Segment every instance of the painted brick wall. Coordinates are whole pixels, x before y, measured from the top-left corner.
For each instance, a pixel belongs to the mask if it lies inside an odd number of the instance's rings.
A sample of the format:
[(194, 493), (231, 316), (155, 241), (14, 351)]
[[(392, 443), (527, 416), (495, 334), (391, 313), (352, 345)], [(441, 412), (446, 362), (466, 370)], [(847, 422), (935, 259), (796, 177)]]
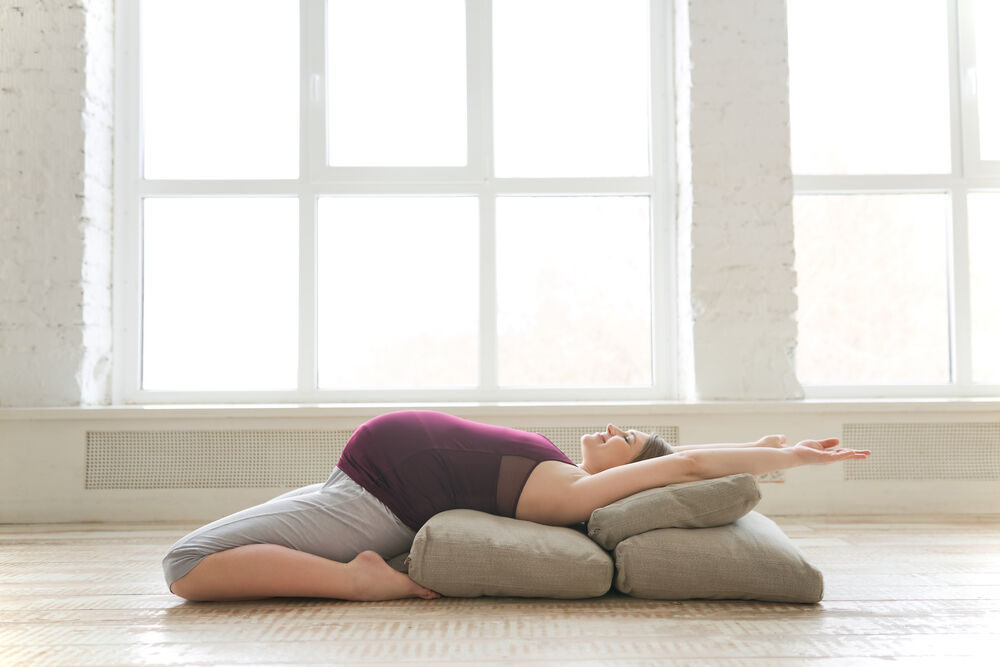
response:
[(682, 387), (694, 385), (699, 399), (800, 399), (803, 393), (794, 373), (794, 350), (797, 333), (790, 158), (786, 9), (784, 0), (677, 0), (677, 59), (679, 184), (678, 191), (682, 348), (690, 351), (686, 367), (682, 367)]
[[(111, 341), (112, 97), (113, 0), (0, 0), (0, 406), (50, 406), (108, 402)], [(686, 399), (764, 399), (801, 397), (792, 362), (796, 337), (789, 150), (785, 0), (675, 0), (677, 40), (678, 193), (681, 386)]]
[(111, 340), (111, 293), (113, 0), (0, 0), (0, 406), (51, 406), (108, 402)]

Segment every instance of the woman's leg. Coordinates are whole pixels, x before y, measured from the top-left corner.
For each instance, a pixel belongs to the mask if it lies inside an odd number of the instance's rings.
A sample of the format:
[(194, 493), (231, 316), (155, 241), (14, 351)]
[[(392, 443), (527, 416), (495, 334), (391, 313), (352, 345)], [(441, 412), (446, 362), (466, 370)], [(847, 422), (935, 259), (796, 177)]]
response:
[(253, 544), (222, 551), (206, 557), (188, 573), (171, 586), (172, 592), (189, 600), (233, 601), (278, 597), (314, 597), (372, 601), (416, 597), (433, 599), (441, 596), (417, 584), (405, 574), (395, 571), (374, 551), (364, 551), (346, 564), (274, 544)]
[(336, 469), (327, 483), (302, 488), (204, 526), (178, 541), (164, 559), (164, 572), (173, 592), (186, 598), (200, 600), (245, 599), (278, 596), (315, 596), (351, 599), (389, 599), (385, 596), (437, 596), (389, 567), (381, 559), (407, 551), (415, 534), (379, 501), (340, 471)]

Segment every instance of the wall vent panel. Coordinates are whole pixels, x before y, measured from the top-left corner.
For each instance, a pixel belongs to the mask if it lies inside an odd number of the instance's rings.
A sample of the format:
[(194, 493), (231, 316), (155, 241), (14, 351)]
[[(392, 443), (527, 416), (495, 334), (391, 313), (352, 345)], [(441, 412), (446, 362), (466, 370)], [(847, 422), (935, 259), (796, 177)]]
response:
[(851, 449), (869, 449), (873, 453), (866, 461), (844, 461), (844, 480), (969, 480), (992, 481), (1000, 480), (1000, 423), (870, 423), (866, 424), (844, 424), (842, 446)]
[[(85, 489), (245, 488), (295, 487), (325, 481), (354, 430), (157, 430), (153, 431), (88, 431), (86, 435)], [(584, 433), (604, 430), (605, 425), (589, 426), (537, 426), (515, 427), (545, 435), (574, 461), (581, 460), (579, 437)], [(677, 426), (622, 425), (623, 427), (658, 433), (669, 443), (678, 442)]]
[(87, 431), (86, 456), (86, 489), (218, 488), (296, 487), (326, 480), (353, 430), (319, 431), (292, 430), (194, 430), (186, 431)]

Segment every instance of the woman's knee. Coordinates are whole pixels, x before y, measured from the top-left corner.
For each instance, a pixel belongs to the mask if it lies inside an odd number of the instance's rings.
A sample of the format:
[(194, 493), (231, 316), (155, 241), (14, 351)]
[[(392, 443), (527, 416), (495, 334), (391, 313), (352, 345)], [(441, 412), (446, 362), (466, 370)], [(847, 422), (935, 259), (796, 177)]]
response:
[(180, 597), (190, 601), (200, 601), (198, 594), (197, 587), (192, 582), (191, 571), (176, 581), (169, 585), (170, 592)]
[[(190, 570), (169, 584), (168, 588), (172, 593), (189, 601), (206, 601), (214, 599), (210, 590), (213, 577), (210, 571), (214, 568), (210, 563), (206, 565), (206, 561), (211, 561), (212, 554), (200, 560)], [(215, 575), (219, 575), (217, 569)]]
[(187, 599), (195, 599), (190, 595), (194, 595), (193, 582), (198, 578), (195, 572), (209, 554), (202, 549), (194, 548), (190, 545), (179, 543), (169, 550), (162, 562), (165, 579), (171, 592)]

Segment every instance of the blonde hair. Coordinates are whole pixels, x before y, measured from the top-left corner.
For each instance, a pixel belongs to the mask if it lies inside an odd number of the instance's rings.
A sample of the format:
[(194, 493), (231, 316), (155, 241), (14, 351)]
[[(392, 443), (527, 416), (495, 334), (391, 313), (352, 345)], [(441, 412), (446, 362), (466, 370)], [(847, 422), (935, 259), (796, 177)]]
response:
[(649, 438), (643, 448), (639, 453), (631, 462), (635, 462), (667, 455), (673, 454), (674, 450), (663, 438), (656, 434), (650, 434)]

